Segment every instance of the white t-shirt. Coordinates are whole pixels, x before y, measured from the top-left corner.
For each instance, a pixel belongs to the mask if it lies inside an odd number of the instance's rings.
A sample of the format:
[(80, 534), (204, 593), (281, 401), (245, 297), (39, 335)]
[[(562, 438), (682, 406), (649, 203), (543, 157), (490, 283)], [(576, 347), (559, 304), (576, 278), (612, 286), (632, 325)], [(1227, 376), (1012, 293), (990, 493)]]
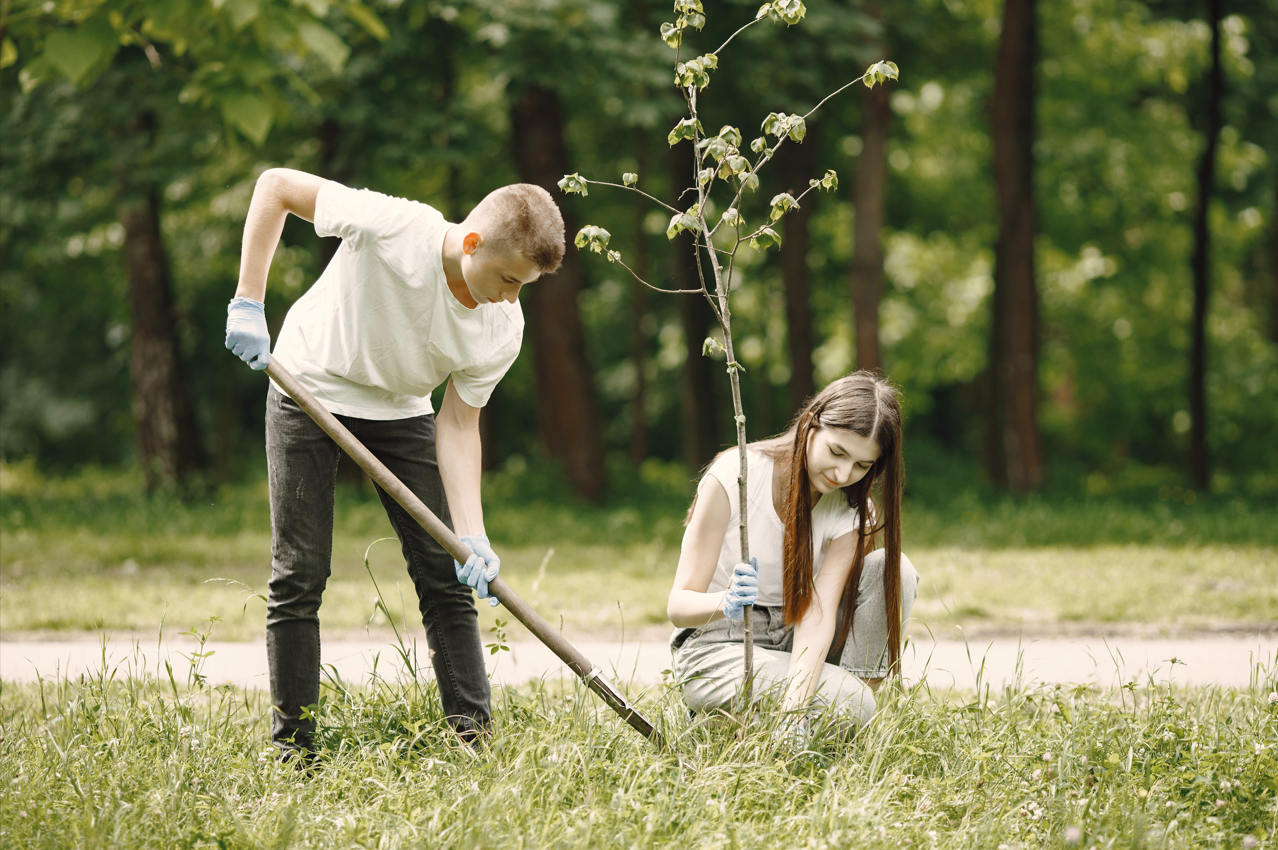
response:
[[(775, 509), (772, 497), (772, 482), (775, 462), (766, 456), (748, 447), (747, 515), (751, 554), (759, 563), (759, 593), (756, 605), (778, 607), (783, 606), (783, 554), (784, 526)], [(740, 562), (739, 501), (739, 452), (733, 448), (720, 456), (707, 471), (706, 478), (712, 477), (722, 485), (729, 499), (730, 519), (714, 575), (706, 592), (714, 593), (728, 588), (735, 565)], [(836, 490), (822, 496), (813, 509), (812, 519), (813, 553), (813, 575), (817, 575), (832, 540), (858, 529), (858, 511), (849, 507), (842, 491)]]
[(339, 236), (343, 242), (322, 276), (289, 310), (272, 355), (334, 413), (371, 420), (405, 419), (433, 412), (429, 393), (451, 376), (459, 398), (473, 407), (483, 407), (519, 352), (524, 324), (521, 306), (503, 301), (467, 309), (449, 290), (442, 262), (442, 239), (451, 226), (434, 207), (366, 190), (355, 190), (331, 181), (322, 186), (317, 196), (314, 227), (319, 236)]

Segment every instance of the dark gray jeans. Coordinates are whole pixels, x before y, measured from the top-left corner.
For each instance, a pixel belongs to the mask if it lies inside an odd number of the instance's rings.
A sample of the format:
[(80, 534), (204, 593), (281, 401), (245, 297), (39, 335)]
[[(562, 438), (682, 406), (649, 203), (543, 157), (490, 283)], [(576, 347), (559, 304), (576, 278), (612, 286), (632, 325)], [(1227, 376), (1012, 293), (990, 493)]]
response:
[[(283, 749), (310, 747), (315, 723), (301, 718), (301, 708), (318, 702), (320, 663), (319, 607), (331, 568), (335, 481), (341, 450), (297, 404), (271, 386), (267, 398), (266, 433), (272, 530), (272, 561), (267, 620), (267, 647), (273, 705), (272, 741)], [(490, 724), (490, 690), (471, 589), (457, 581), (452, 557), (378, 486), (377, 491), (401, 544), (409, 574), (414, 584), (444, 711), (453, 727), (465, 736)], [(429, 415), (406, 419), (381, 421), (336, 417), (451, 529), (451, 520), (436, 460), (434, 417)]]

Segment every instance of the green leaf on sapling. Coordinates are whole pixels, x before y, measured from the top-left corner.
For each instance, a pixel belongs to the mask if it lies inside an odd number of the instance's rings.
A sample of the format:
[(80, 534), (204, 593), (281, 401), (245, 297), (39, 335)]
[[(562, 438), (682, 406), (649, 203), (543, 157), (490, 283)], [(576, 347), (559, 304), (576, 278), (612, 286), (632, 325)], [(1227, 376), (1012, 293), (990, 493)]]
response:
[(796, 142), (802, 142), (806, 135), (806, 124), (802, 116), (794, 115), (789, 117), (787, 124), (787, 130), (790, 139)]
[(729, 153), (730, 147), (726, 141), (720, 137), (713, 137), (703, 140), (703, 145), (709, 154), (717, 162), (722, 162)]
[(667, 22), (661, 24), (660, 31), (662, 40), (671, 48), (676, 49), (680, 46), (681, 40), (681, 30), (672, 23)]
[(827, 172), (819, 182), (822, 188), (826, 190), (835, 190), (838, 186), (837, 173), (833, 170), (827, 170)]
[(789, 26), (799, 23), (804, 17), (806, 13), (806, 9), (801, 0), (773, 0), (772, 7), (776, 10), (777, 16)]
[(770, 113), (764, 120), (761, 127), (762, 131), (767, 135), (782, 136), (787, 132), (786, 121), (788, 117), (785, 113)]
[(623, 185), (628, 187), (633, 186), (637, 183), (638, 175), (632, 172), (627, 172), (622, 175)]
[(730, 207), (722, 214), (721, 219), (723, 223), (729, 226), (737, 227), (744, 223), (743, 218), (738, 210), (734, 207)]
[(668, 142), (671, 147), (683, 139), (694, 139), (698, 133), (703, 132), (702, 127), (699, 120), (690, 117), (682, 120), (672, 129), (668, 136)]
[(753, 152), (757, 154), (761, 152), (766, 148), (767, 144), (766, 138), (762, 137), (752, 140), (750, 147)]
[(744, 191), (753, 191), (757, 190), (759, 183), (757, 175), (753, 172), (745, 172), (738, 176), (742, 183)]
[(714, 175), (714, 168), (707, 168), (699, 171), (697, 177), (698, 186), (705, 186), (710, 182)]
[(677, 0), (674, 4), (674, 12), (679, 15), (677, 26), (681, 28), (690, 26), (698, 30), (703, 29), (705, 22), (704, 9), (700, 0)]
[(703, 343), (703, 348), (702, 352), (703, 356), (709, 356), (713, 354), (726, 351), (723, 346), (715, 337), (707, 337)]
[(873, 88), (875, 84), (881, 84), (888, 79), (899, 80), (899, 70), (895, 63), (888, 61), (880, 61), (871, 66), (862, 77), (862, 81), (867, 88)]
[(768, 247), (774, 244), (780, 247), (782, 239), (771, 227), (764, 226), (750, 239), (750, 246), (757, 251), (766, 251)]
[(6, 37), (0, 42), (0, 70), (11, 66), (17, 62), (18, 56), (18, 52), (13, 42), (10, 38)]
[(610, 238), (610, 232), (603, 228), (592, 225), (588, 225), (580, 229), (573, 243), (580, 249), (588, 249), (596, 253), (605, 254)]
[(769, 216), (769, 222), (774, 222), (778, 220), (790, 210), (800, 208), (797, 202), (789, 193), (782, 193), (775, 196), (771, 202), (771, 210)]
[(588, 196), (588, 181), (578, 173), (573, 173), (562, 178), (557, 185), (565, 194), (579, 194), (583, 196)]
[(666, 233), (668, 240), (673, 240), (684, 229), (681, 224), (682, 214), (677, 213), (671, 217)]
[(724, 125), (718, 134), (718, 138), (735, 147), (739, 147), (742, 141), (742, 137), (738, 129), (730, 125)]
[(759, 20), (766, 16), (773, 16), (774, 14), (771, 3), (766, 3), (760, 7), (756, 14), (755, 21)]
[(725, 162), (731, 169), (733, 174), (739, 174), (746, 171), (750, 168), (750, 163), (745, 157), (738, 155), (732, 155), (727, 158)]

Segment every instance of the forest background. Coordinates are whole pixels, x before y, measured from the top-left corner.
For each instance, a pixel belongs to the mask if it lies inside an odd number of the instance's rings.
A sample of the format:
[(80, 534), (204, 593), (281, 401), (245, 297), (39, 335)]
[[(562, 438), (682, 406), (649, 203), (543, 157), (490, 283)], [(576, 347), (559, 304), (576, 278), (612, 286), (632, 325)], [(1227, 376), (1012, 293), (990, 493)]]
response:
[[(1010, 491), (1129, 502), (1235, 505), (1273, 515), (1278, 478), (1278, 3), (1080, 0), (1045, 3), (945, 0), (872, 3), (813, 0), (803, 27), (754, 26), (724, 58), (702, 107), (706, 128), (807, 109), (883, 57), (901, 66), (900, 81), (844, 93), (811, 118), (805, 143), (786, 146), (764, 177), (756, 204), (835, 169), (839, 191), (812, 195), (782, 222), (780, 249), (742, 254), (734, 327), (751, 438), (781, 431), (804, 396), (857, 366), (881, 367), (904, 392), (910, 501), (970, 504)], [(225, 306), (235, 288), (242, 225), (257, 174), (279, 165), (430, 203), (456, 222), (491, 189), (519, 180), (547, 185), (564, 207), (571, 236), (588, 217), (646, 278), (684, 289), (693, 280), (691, 243), (665, 238), (668, 216), (620, 191), (567, 198), (554, 185), (569, 171), (609, 180), (637, 171), (641, 187), (670, 203), (692, 175), (688, 145), (670, 148), (665, 137), (683, 108), (657, 28), (672, 15), (663, 4), (590, 0), (344, 2), (268, 0), (3, 0), (0, 40), (0, 455), (58, 476), (86, 467), (136, 470), (138, 486), (192, 492), (262, 478), (265, 380), (223, 349)], [(673, 480), (685, 499), (697, 469), (734, 438), (722, 362), (701, 356), (714, 319), (700, 297), (647, 293), (615, 266), (570, 246), (563, 271), (525, 290), (526, 346), (484, 413), (485, 464), (525, 493), (606, 502), (634, 495), (633, 480)], [(1000, 233), (997, 125), (1000, 96), (1016, 78), (1030, 81), (1031, 110), (1020, 135), (1033, 166), (1031, 299), (1003, 321), (1030, 330), (1032, 425), (1042, 447), (1039, 475), (1010, 479), (996, 440), (998, 335), (992, 333)], [(273, 333), (337, 248), (291, 219), (272, 267), (266, 309)], [(1022, 66), (999, 64), (1010, 7), (1032, 10)], [(725, 0), (710, 17), (712, 29), (752, 18), (757, 4)], [(1194, 370), (1196, 326), (1203, 328), (1203, 371)], [(707, 31), (689, 38), (708, 49), (727, 33)], [(1184, 524), (1163, 522), (1159, 536), (1176, 537)]]

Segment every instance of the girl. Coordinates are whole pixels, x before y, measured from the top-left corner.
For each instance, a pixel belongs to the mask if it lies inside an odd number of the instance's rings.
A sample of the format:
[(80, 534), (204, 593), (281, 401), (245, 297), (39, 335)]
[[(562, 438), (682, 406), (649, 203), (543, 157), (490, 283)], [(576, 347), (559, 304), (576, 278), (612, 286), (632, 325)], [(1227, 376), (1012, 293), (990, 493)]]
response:
[[(896, 390), (870, 372), (861, 371), (835, 381), (807, 402), (786, 434), (749, 445), (747, 505), (751, 563), (740, 563), (738, 451), (721, 453), (702, 479), (690, 511), (677, 572), (668, 603), (668, 616), (678, 629), (672, 637), (673, 668), (691, 710), (704, 711), (729, 705), (744, 685), (743, 606), (754, 603), (754, 692), (774, 695), (784, 712), (802, 716), (813, 703), (863, 725), (876, 709), (872, 693), (890, 672), (898, 672), (902, 627), (914, 601), (919, 576), (900, 550), (901, 417)], [(885, 534), (886, 548), (869, 552), (879, 531)]]

